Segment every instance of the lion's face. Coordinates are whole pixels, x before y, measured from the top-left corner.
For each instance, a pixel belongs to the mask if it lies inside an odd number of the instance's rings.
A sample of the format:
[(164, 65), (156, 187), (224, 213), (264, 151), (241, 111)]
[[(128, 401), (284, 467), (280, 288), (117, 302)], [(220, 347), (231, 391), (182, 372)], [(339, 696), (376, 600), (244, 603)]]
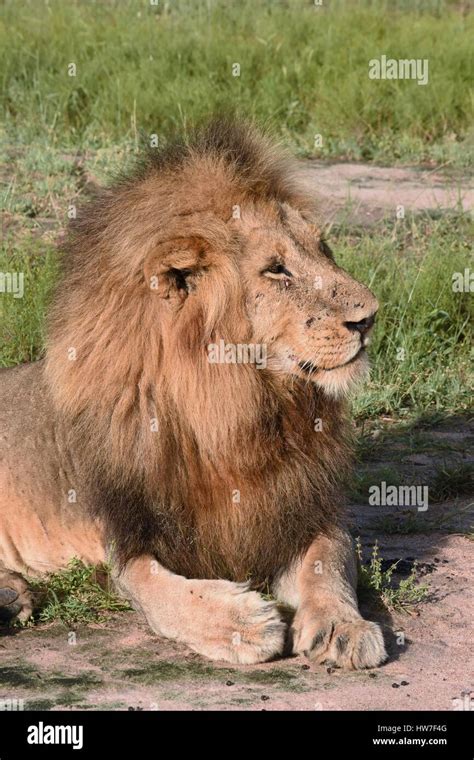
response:
[[(313, 382), (335, 397), (347, 391), (353, 382), (365, 374), (369, 363), (365, 351), (378, 306), (376, 299), (367, 287), (352, 278), (334, 262), (329, 247), (321, 240), (320, 231), (289, 204), (267, 203), (242, 207), (241, 218), (229, 221), (225, 227), (228, 244), (213, 244), (200, 235), (180, 238), (171, 241), (152, 256), (145, 270), (147, 282), (159, 281), (160, 291), (170, 306), (171, 332), (180, 338), (180, 347), (173, 350), (176, 357), (187, 347), (203, 345), (209, 336), (208, 344), (225, 337), (225, 351), (234, 346), (238, 351), (248, 348), (244, 361), (251, 361), (280, 376), (297, 377)], [(220, 327), (214, 314), (223, 311)]]
[(292, 208), (285, 205), (277, 210), (278, 219), (273, 218), (271, 213), (250, 212), (243, 216), (245, 228), (241, 266), (247, 310), (253, 329), (253, 340), (266, 346), (267, 366), (270, 370), (309, 379), (333, 395), (346, 391), (351, 382), (364, 374), (368, 364), (365, 349), (378, 306), (376, 299), (367, 287), (356, 281), (334, 263), (329, 248), (320, 239), (319, 231)]
[[(158, 289), (169, 304), (170, 333), (175, 335), (178, 342), (173, 350), (176, 358), (195, 345), (193, 362), (207, 342), (207, 350), (225, 341), (225, 351), (234, 346), (239, 364), (239, 352), (248, 348), (245, 359), (280, 376), (297, 377), (313, 382), (335, 397), (344, 393), (353, 382), (365, 374), (368, 364), (365, 350), (378, 306), (376, 299), (367, 287), (356, 281), (336, 264), (317, 227), (304, 219), (300, 211), (287, 204), (268, 201), (242, 206), (240, 218), (221, 222), (213, 229), (215, 222), (211, 216), (205, 226), (205, 234), (184, 235), (170, 241), (152, 255), (145, 269), (146, 281), (161, 283)], [(222, 356), (214, 361), (227, 363)]]

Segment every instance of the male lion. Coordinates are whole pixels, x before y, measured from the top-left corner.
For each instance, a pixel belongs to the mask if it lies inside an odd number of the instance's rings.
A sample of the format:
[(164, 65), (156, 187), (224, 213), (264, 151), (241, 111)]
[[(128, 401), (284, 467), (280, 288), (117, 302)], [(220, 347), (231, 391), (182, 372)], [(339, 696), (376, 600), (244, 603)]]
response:
[[(293, 649), (318, 663), (330, 660), (344, 668), (375, 667), (387, 658), (379, 626), (360, 617), (356, 596), (356, 564), (351, 540), (341, 525), (341, 480), (351, 459), (344, 396), (367, 367), (365, 348), (378, 305), (371, 292), (337, 266), (316, 225), (312, 197), (299, 185), (293, 163), (248, 126), (217, 121), (190, 139), (150, 155), (131, 176), (100, 192), (71, 223), (65, 245), (64, 270), (51, 313), (45, 360), (1, 371), (1, 459), (0, 596), (4, 614), (27, 616), (32, 606), (23, 574), (37, 575), (64, 567), (73, 556), (93, 564), (110, 558), (117, 587), (143, 612), (155, 632), (182, 642), (210, 658), (239, 663), (260, 663), (283, 652), (286, 629), (275, 602), (265, 600), (255, 589), (267, 582), (277, 600), (296, 609), (291, 630)], [(264, 361), (235, 360), (235, 346), (260, 347)]]

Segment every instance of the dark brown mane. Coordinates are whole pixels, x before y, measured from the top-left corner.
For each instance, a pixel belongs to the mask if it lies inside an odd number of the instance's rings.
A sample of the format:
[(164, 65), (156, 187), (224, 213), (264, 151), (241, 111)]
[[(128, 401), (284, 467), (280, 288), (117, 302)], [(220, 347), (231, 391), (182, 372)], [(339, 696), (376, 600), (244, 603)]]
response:
[[(234, 244), (225, 226), (233, 205), (249, 199), (272, 199), (309, 209), (313, 202), (297, 186), (290, 161), (250, 127), (220, 120), (184, 142), (176, 142), (148, 156), (130, 177), (103, 191), (72, 222), (64, 248), (66, 253), (63, 277), (51, 313), (46, 369), (48, 384), (75, 456), (92, 487), (85, 498), (104, 523), (121, 563), (144, 552), (154, 554), (168, 569), (194, 577), (222, 577), (259, 582), (272, 576), (308, 547), (316, 533), (330, 530), (337, 521), (341, 500), (340, 483), (349, 459), (343, 402), (331, 400), (300, 380), (287, 385), (248, 365), (209, 365), (202, 350), (206, 340), (222, 336), (237, 340), (248, 328), (242, 306), (242, 286), (232, 266), (217, 290), (206, 292), (185, 321), (181, 315), (168, 327), (160, 305), (143, 280), (144, 261), (167, 240), (191, 235), (210, 242), (216, 251), (226, 251)], [(314, 432), (314, 419), (324, 419), (323, 431)]]
[(236, 179), (240, 181), (248, 194), (261, 198), (273, 199), (283, 202), (291, 199), (292, 184), (288, 175), (292, 161), (282, 150), (276, 150), (275, 144), (254, 129), (250, 124), (228, 118), (219, 118), (192, 133), (187, 140), (180, 137), (171, 140), (161, 149), (149, 149), (138, 170), (143, 177), (150, 172), (175, 172), (188, 162), (198, 158), (216, 160), (230, 167)]

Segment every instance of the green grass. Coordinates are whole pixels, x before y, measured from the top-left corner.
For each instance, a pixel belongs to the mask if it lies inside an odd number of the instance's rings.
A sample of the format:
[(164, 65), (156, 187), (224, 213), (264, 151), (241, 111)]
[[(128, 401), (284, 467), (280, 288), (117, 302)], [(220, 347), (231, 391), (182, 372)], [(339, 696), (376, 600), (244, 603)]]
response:
[[(31, 145), (37, 139), (45, 145), (101, 147), (106, 144), (137, 143), (139, 131), (164, 138), (174, 128), (182, 129), (215, 111), (232, 109), (271, 125), (294, 150), (313, 155), (382, 161), (429, 161), (468, 165), (474, 144), (471, 95), (473, 15), (464, 12), (459, 3), (442, 0), (332, 0), (317, 8), (310, 0), (174, 0), (153, 6), (146, 0), (33, 0), (3, 0), (0, 11), (0, 99), (6, 132)], [(429, 59), (429, 83), (424, 87), (411, 80), (371, 80), (368, 76), (369, 59), (381, 57)], [(232, 76), (233, 63), (241, 64), (240, 77)], [(77, 66), (76, 76), (67, 75), (71, 62)], [(322, 135), (322, 147), (315, 148), (316, 134)]]
[(442, 502), (464, 495), (468, 495), (474, 493), (474, 466), (471, 464), (460, 464), (452, 466), (445, 466), (438, 470), (433, 481), (430, 485), (429, 490), (430, 502)]
[(351, 485), (351, 495), (352, 499), (359, 503), (367, 503), (369, 496), (369, 488), (375, 484), (383, 481), (390, 485), (398, 486), (402, 484), (402, 475), (392, 467), (388, 466), (384, 466), (374, 470), (367, 471), (359, 469), (354, 473)]
[(468, 215), (448, 216), (438, 219), (406, 220), (395, 228), (363, 233), (359, 238), (343, 230), (334, 246), (338, 262), (355, 276), (370, 286), (378, 297), (380, 308), (372, 347), (373, 367), (370, 381), (356, 399), (355, 414), (361, 420), (385, 413), (403, 417), (415, 413), (419, 415), (436, 412), (461, 414), (473, 406), (470, 389), (473, 380), (472, 367), (471, 326), (473, 317), (473, 301), (471, 292), (458, 293), (452, 291), (452, 277), (454, 272), (463, 272), (470, 259), (468, 242), (473, 232), (472, 221)]
[(67, 569), (52, 574), (42, 580), (29, 579), (29, 585), (39, 602), (30, 623), (49, 623), (58, 621), (69, 627), (73, 627), (79, 624), (99, 622), (105, 618), (108, 613), (130, 610), (130, 605), (115, 594), (111, 588), (107, 568), (87, 566), (78, 559), (72, 559)]
[(372, 523), (372, 528), (379, 533), (394, 535), (426, 534), (429, 529), (427, 525), (427, 521), (412, 513), (406, 511), (399, 514), (394, 515), (387, 515), (379, 519)]
[(442, 513), (432, 517), (421, 517), (412, 512), (404, 511), (399, 512), (394, 515), (387, 515), (377, 520), (373, 521), (371, 527), (375, 532), (391, 535), (398, 535), (427, 534), (433, 532), (453, 533), (462, 535), (473, 541), (472, 525), (466, 530), (459, 526), (459, 517), (469, 519), (474, 513), (474, 501), (462, 507), (456, 504), (446, 509), (444, 505)]
[(359, 538), (356, 543), (356, 547), (359, 560), (359, 579), (358, 590), (360, 595), (375, 596), (379, 601), (389, 612), (400, 611), (410, 612), (415, 606), (427, 598), (429, 591), (427, 584), (418, 582), (416, 564), (415, 562), (409, 576), (395, 583), (393, 577), (398, 563), (393, 563), (387, 570), (382, 569), (382, 560), (377, 543), (374, 544), (368, 565), (363, 563), (362, 547)]
[(58, 258), (53, 249), (40, 240), (34, 238), (28, 241), (16, 242), (6, 239), (0, 247), (0, 272), (21, 272), (24, 276), (24, 297), (16, 299), (10, 294), (2, 294), (0, 301), (0, 366), (8, 366), (37, 359), (41, 355), (45, 337), (44, 333), (45, 315), (58, 270)]

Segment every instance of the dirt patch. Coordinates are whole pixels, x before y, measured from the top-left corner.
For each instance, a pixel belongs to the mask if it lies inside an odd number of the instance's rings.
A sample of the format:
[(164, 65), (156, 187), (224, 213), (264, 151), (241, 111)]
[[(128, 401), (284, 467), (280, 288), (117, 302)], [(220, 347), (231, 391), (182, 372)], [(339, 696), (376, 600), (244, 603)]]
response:
[(302, 165), (302, 174), (308, 184), (321, 198), (321, 208), (324, 219), (330, 221), (343, 220), (348, 224), (369, 225), (387, 218), (396, 220), (401, 208), (406, 214), (423, 212), (435, 215), (448, 211), (471, 211), (474, 207), (474, 184), (472, 176), (444, 168), (433, 169), (386, 167), (378, 167), (370, 164), (348, 163), (329, 163), (310, 161)]
[[(395, 613), (385, 627), (390, 657), (389, 662), (377, 670), (349, 673), (312, 665), (299, 657), (253, 666), (232, 666), (207, 661), (182, 646), (153, 635), (144, 621), (135, 613), (123, 613), (114, 617), (102, 628), (78, 628), (72, 644), (70, 632), (59, 626), (26, 630), (0, 638), (0, 698), (24, 699), (25, 709), (222, 710), (248, 709), (257, 710), (295, 710), (398, 709), (449, 710), (466, 694), (474, 693), (474, 684), (469, 679), (467, 664), (472, 653), (474, 600), (472, 590), (473, 557), (472, 544), (463, 536), (436, 534), (425, 536), (377, 536), (385, 553), (392, 558), (417, 557), (421, 563), (433, 568), (429, 575), (430, 598), (415, 614)], [(366, 533), (363, 540), (369, 545), (373, 537)]]

